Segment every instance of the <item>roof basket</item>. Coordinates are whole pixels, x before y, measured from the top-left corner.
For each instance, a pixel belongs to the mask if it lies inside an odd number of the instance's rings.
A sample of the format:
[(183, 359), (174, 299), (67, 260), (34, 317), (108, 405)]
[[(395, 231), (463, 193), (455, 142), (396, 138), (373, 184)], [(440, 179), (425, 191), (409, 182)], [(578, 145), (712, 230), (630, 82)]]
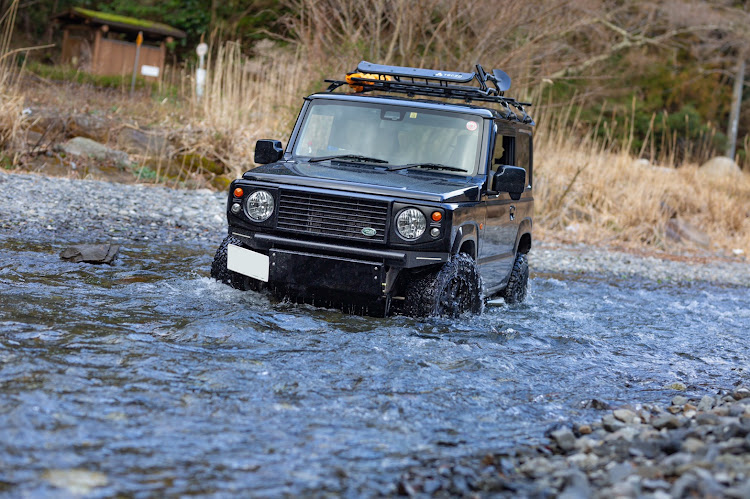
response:
[[(331, 92), (344, 85), (349, 85), (357, 92), (362, 93), (377, 91), (402, 93), (412, 97), (417, 95), (453, 99), (460, 99), (469, 103), (473, 101), (498, 103), (500, 106), (499, 114), (506, 119), (534, 125), (534, 120), (524, 111), (524, 106), (530, 106), (530, 103), (519, 102), (503, 95), (510, 88), (511, 79), (503, 70), (495, 69), (488, 74), (481, 65), (476, 65), (476, 72), (460, 72), (382, 65), (362, 61), (358, 64), (356, 72), (348, 73), (345, 80), (325, 80), (329, 85), (327, 91)], [(478, 86), (472, 85), (474, 81), (478, 82)], [(493, 85), (488, 87), (488, 81)]]

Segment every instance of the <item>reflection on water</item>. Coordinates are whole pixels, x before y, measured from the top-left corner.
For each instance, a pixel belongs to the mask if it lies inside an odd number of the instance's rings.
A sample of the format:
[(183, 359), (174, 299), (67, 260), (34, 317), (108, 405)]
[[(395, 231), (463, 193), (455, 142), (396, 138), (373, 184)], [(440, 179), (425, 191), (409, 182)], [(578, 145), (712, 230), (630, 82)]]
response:
[(420, 321), (403, 317), (380, 319), (345, 315), (336, 311), (275, 302), (260, 294), (238, 292), (207, 277), (214, 246), (167, 247), (157, 244), (125, 247), (114, 267), (60, 262), (60, 248), (0, 239), (0, 492), (12, 495), (52, 493), (57, 490), (101, 496), (142, 493), (161, 495), (251, 493), (262, 496), (316, 491), (357, 495), (385, 491), (399, 471), (419, 458), (475, 453), (537, 440), (551, 423), (596, 416), (580, 404), (591, 397), (621, 404), (667, 400), (674, 393), (665, 387), (677, 381), (687, 384), (689, 394), (701, 394), (748, 380), (747, 328), (750, 323), (749, 290), (705, 285), (669, 286), (637, 281), (575, 280), (561, 276), (535, 276), (527, 304), (515, 307), (488, 308), (482, 316)]

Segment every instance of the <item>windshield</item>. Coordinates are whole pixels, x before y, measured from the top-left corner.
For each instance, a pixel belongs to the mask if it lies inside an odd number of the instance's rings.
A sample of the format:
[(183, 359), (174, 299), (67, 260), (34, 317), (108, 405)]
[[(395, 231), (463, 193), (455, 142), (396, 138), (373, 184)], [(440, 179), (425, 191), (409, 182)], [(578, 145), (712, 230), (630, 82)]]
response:
[[(350, 159), (382, 163), (387, 162), (388, 166), (407, 165), (419, 170), (421, 164), (426, 169), (454, 175), (475, 175), (477, 167), (484, 121), (479, 116), (374, 103), (349, 102), (314, 100), (310, 105), (294, 150), (294, 156), (329, 159), (333, 156), (346, 156)], [(436, 169), (435, 164), (447, 167), (443, 169)]]

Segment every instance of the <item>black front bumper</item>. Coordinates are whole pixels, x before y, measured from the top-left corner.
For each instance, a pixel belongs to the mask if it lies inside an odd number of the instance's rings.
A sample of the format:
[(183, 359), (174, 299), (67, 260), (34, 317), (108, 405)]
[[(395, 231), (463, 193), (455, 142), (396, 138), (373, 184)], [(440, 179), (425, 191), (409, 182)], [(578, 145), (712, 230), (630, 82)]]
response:
[(449, 253), (406, 251), (383, 249), (375, 249), (288, 238), (264, 233), (254, 233), (232, 230), (232, 234), (239, 237), (249, 249), (269, 255), (269, 286), (282, 287), (297, 294), (306, 295), (325, 292), (332, 292), (356, 295), (383, 296), (389, 293), (399, 271), (403, 269), (414, 268), (444, 263), (449, 259)]

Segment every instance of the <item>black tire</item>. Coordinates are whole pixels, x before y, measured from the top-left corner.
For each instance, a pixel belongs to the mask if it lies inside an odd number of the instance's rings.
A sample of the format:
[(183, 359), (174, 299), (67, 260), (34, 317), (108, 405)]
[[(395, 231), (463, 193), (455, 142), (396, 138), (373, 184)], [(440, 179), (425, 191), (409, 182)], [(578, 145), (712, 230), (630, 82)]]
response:
[(482, 296), (482, 282), (475, 261), (468, 255), (463, 252), (454, 256), (439, 269), (425, 274), (413, 276), (406, 284), (404, 311), (407, 315), (418, 317), (431, 316), (445, 316), (454, 317), (466, 312), (481, 313), (483, 301)]
[(519, 252), (516, 256), (507, 287), (500, 293), (507, 304), (514, 304), (523, 302), (526, 297), (528, 284), (529, 270), (527, 255)]
[(238, 273), (231, 271), (227, 268), (227, 261), (228, 245), (231, 244), (238, 246), (242, 246), (242, 242), (236, 236), (228, 235), (222, 242), (215, 254), (211, 267), (211, 277), (236, 289), (243, 290), (258, 290), (259, 288), (256, 280)]

